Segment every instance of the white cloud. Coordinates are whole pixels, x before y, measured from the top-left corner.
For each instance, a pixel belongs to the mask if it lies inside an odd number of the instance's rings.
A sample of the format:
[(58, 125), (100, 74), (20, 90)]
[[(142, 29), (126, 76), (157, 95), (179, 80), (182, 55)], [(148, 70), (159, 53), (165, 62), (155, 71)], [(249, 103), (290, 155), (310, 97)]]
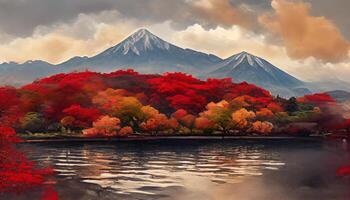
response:
[(178, 45), (218, 55), (225, 58), (242, 51), (246, 51), (258, 56), (262, 57), (283, 70), (303, 80), (310, 81), (318, 81), (328, 79), (334, 79), (338, 78), (346, 81), (350, 75), (350, 61), (346, 61), (334, 64), (332, 63), (325, 63), (311, 57), (303, 60), (293, 60), (288, 56), (286, 48), (280, 45), (271, 44), (263, 34), (258, 34), (248, 30), (243, 29), (238, 26), (233, 26), (229, 28), (223, 28), (219, 26), (213, 29), (206, 30), (201, 25), (195, 24), (182, 31), (176, 32), (172, 35), (171, 40)]
[(66, 60), (74, 56), (93, 55), (117, 43), (138, 27), (137, 22), (131, 20), (125, 21), (116, 11), (110, 11), (92, 15), (80, 14), (76, 20), (69, 24), (59, 24), (49, 27), (37, 27), (32, 36), (23, 38), (15, 38), (0, 45), (0, 61), (10, 61), (23, 62), (29, 60), (35, 60), (39, 59), (54, 63), (58, 63)]

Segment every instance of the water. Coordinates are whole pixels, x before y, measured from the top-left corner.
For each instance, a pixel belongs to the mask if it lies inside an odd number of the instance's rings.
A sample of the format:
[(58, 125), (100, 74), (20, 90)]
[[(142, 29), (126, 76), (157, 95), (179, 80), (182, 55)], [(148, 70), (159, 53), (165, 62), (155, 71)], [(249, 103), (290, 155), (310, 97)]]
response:
[[(337, 168), (350, 162), (348, 155), (344, 150), (336, 145), (322, 142), (282, 141), (259, 142), (255, 141), (211, 141), (140, 141), (136, 142), (68, 144), (64, 143), (52, 144), (26, 144), (21, 147), (35, 160), (43, 166), (52, 166), (57, 173), (53, 179), (56, 183), (55, 187), (61, 199), (164, 199), (219, 200), (228, 199), (247, 200), (264, 199), (268, 200), (331, 199), (348, 199), (350, 186), (348, 179), (337, 177), (335, 173)], [(28, 195), (24, 199), (30, 199)]]

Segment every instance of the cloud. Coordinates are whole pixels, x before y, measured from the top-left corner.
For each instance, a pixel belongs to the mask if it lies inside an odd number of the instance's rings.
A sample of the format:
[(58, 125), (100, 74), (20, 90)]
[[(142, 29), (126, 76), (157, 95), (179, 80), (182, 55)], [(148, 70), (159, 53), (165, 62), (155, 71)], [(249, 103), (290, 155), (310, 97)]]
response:
[(318, 16), (316, 15), (320, 15), (324, 16), (334, 22), (341, 31), (345, 36), (345, 37), (350, 38), (350, 20), (348, 20), (348, 17), (350, 5), (350, 1), (348, 0), (306, 0), (312, 4), (312, 14)]
[(305, 59), (309, 57), (313, 57), (321, 60), (325, 62), (338, 62), (347, 58), (349, 50), (349, 43), (343, 36), (333, 22), (324, 17), (316, 17), (310, 15), (310, 11), (311, 5), (300, 1), (297, 2), (285, 0), (273, 0), (271, 4), (275, 12), (273, 13), (262, 15), (259, 19), (260, 23), (267, 29), (272, 32), (277, 34), (281, 37), (283, 42), (286, 47), (289, 56), (296, 59)]
[(282, 47), (271, 44), (268, 44), (264, 35), (255, 33), (251, 31), (247, 30), (236, 25), (226, 28), (219, 26), (208, 30), (199, 24), (195, 24), (182, 31), (174, 33), (171, 39), (173, 41), (180, 46), (192, 48), (197, 50), (202, 51), (209, 53), (213, 53), (220, 56), (224, 58), (231, 56), (242, 51), (248, 51), (254, 54), (259, 55), (263, 57), (273, 57), (277, 55), (281, 51)]
[(228, 28), (221, 27), (219, 26), (208, 30), (199, 24), (195, 24), (182, 31), (175, 32), (169, 35), (167, 39), (180, 46), (218, 55), (225, 58), (242, 51), (246, 51), (258, 56), (264, 58), (276, 66), (298, 78), (307, 81), (332, 80), (337, 79), (347, 80), (350, 74), (350, 62), (346, 61), (335, 63), (325, 63), (318, 59), (311, 57), (301, 60), (296, 60), (289, 57), (287, 48), (282, 45), (272, 43), (263, 33), (257, 33), (242, 28), (238, 26), (232, 26)]
[[(20, 37), (26, 37), (32, 35), (38, 26), (50, 26), (63, 23), (69, 24), (73, 21), (81, 14), (89, 15), (96, 14), (107, 11), (116, 11), (127, 18), (133, 20), (140, 20), (149, 23), (162, 23), (166, 21), (170, 21), (172, 26), (177, 29), (181, 29), (196, 23), (212, 27), (221, 24), (229, 25), (236, 24), (246, 26), (249, 22), (248, 18), (252, 11), (249, 11), (248, 7), (254, 7), (254, 12), (261, 6), (255, 6), (257, 0), (175, 0), (131, 0), (127, 1), (123, 0), (59, 0), (55, 1), (51, 0), (0, 0), (0, 32), (4, 32), (8, 34)], [(203, 8), (202, 2), (208, 6)]]
[(253, 20), (252, 13), (245, 7), (234, 7), (230, 0), (197, 0), (192, 2), (193, 7), (198, 14), (206, 20), (208, 20), (217, 24), (225, 25), (229, 26), (234, 25), (238, 25), (244, 27), (249, 27), (253, 25)]
[(38, 27), (30, 37), (16, 38), (0, 45), (0, 61), (10, 61), (23, 62), (29, 60), (44, 60), (53, 63), (59, 63), (68, 59), (74, 56), (91, 56), (119, 42), (138, 27), (136, 22), (129, 21), (127, 22), (119, 18), (119, 20), (108, 23), (100, 22), (108, 16), (110, 18), (119, 16), (119, 14), (115, 12), (104, 12), (97, 15), (89, 15), (81, 14), (74, 23), (57, 25), (50, 27)]

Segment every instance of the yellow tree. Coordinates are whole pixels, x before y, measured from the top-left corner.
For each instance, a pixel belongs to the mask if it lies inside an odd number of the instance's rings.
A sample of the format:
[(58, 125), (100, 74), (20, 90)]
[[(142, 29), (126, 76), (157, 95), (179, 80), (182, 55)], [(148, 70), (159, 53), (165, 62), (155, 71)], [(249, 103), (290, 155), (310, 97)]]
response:
[(157, 135), (159, 132), (169, 130), (175, 130), (177, 129), (179, 125), (175, 119), (173, 118), (169, 119), (163, 114), (159, 114), (155, 115), (145, 121), (141, 123), (140, 127), (145, 131)]
[(274, 127), (272, 123), (265, 121), (264, 122), (260, 121), (257, 121), (252, 124), (251, 131), (254, 132), (262, 134), (268, 134), (272, 132), (273, 128)]
[(232, 117), (231, 117), (234, 124), (235, 128), (237, 128), (242, 131), (247, 129), (248, 128), (250, 124), (252, 119), (254, 119), (256, 115), (255, 114), (254, 112), (246, 110), (247, 109), (243, 108), (232, 113)]
[(83, 135), (88, 137), (101, 136), (108, 136), (106, 137), (116, 136), (118, 131), (120, 128), (120, 119), (115, 117), (106, 116), (102, 116), (101, 118), (94, 122), (93, 123), (93, 127), (88, 129), (83, 130)]
[(124, 125), (128, 125), (134, 127), (138, 125), (142, 118), (143, 113), (141, 109), (143, 105), (136, 97), (130, 96), (126, 96), (129, 94), (125, 90), (119, 89), (108, 89), (98, 93), (93, 99), (93, 103), (106, 113), (112, 116), (119, 118)]
[(230, 107), (229, 103), (224, 100), (217, 103), (212, 102), (210, 103), (206, 106), (207, 110), (201, 113), (200, 112), (200, 117), (203, 117), (208, 119), (213, 122), (214, 125), (217, 129), (218, 130), (222, 132), (222, 134), (228, 134), (233, 125), (231, 118), (232, 110)]
[(264, 120), (274, 119), (272, 118), (274, 118), (274, 114), (270, 109), (266, 108), (263, 108), (258, 111), (256, 113), (257, 118)]
[(208, 130), (210, 130), (214, 128), (214, 123), (212, 121), (205, 117), (197, 117), (195, 120), (195, 128), (199, 130), (201, 130), (205, 132)]
[(133, 134), (133, 129), (129, 126), (124, 126), (126, 127), (121, 128), (118, 133), (117, 135), (121, 137), (125, 137), (130, 135)]

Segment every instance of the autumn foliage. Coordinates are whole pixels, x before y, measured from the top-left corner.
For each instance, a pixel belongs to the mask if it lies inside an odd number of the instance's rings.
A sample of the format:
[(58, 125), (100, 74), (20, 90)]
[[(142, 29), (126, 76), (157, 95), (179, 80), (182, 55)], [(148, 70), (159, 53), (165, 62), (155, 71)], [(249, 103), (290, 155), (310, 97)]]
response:
[(231, 79), (209, 79), (204, 81), (183, 73), (166, 73), (162, 75), (152, 74), (140, 74), (132, 70), (121, 70), (112, 73), (78, 72), (56, 75), (41, 79), (17, 89), (9, 87), (0, 88), (0, 107), (1, 111), (0, 122), (9, 126), (21, 132), (31, 132), (35, 131), (48, 132), (52, 131), (56, 132), (65, 131), (89, 137), (116, 136), (125, 136), (135, 133), (154, 134), (187, 133), (191, 134), (198, 133), (249, 134), (265, 134), (276, 131), (282, 132), (287, 130), (290, 124), (302, 122), (313, 123), (319, 123), (319, 128), (323, 130), (344, 124), (346, 120), (338, 116), (336, 101), (326, 94), (315, 94), (297, 98), (285, 99), (278, 97), (274, 97), (267, 91), (254, 85), (246, 83), (233, 83)]
[[(38, 80), (21, 88), (5, 87), (0, 87), (0, 192), (26, 189), (43, 184), (46, 175), (51, 174), (50, 170), (36, 169), (34, 163), (28, 161), (24, 155), (14, 149), (13, 144), (19, 141), (14, 132), (29, 133), (39, 131), (45, 134), (52, 132), (85, 137), (125, 137), (135, 134), (155, 135), (184, 134), (260, 135), (283, 134), (294, 134), (292, 130), (295, 124), (316, 124), (313, 133), (323, 133), (337, 129), (350, 130), (350, 122), (341, 115), (342, 111), (335, 101), (327, 94), (319, 94), (307, 95), (303, 97), (286, 99), (279, 97), (274, 97), (267, 91), (254, 85), (246, 83), (235, 83), (230, 79), (209, 79), (204, 81), (183, 73), (147, 74), (140, 74), (132, 70), (122, 70), (111, 73), (79, 72), (56, 75)], [(50, 190), (44, 195), (48, 198), (56, 198), (57, 194)], [(338, 173), (349, 173), (345, 169)], [(297, 133), (304, 132), (301, 128)]]
[[(24, 191), (29, 190), (35, 187), (42, 186), (46, 179), (45, 177), (53, 173), (52, 169), (38, 169), (35, 165), (35, 163), (28, 160), (24, 154), (20, 152), (15, 149), (14, 144), (20, 141), (16, 136), (15, 132), (12, 128), (4, 127), (0, 127), (0, 194), (4, 192), (12, 192), (19, 193)], [(51, 189), (51, 199), (57, 199), (57, 193)], [(47, 199), (44, 194), (48, 191), (44, 190), (43, 199)]]

